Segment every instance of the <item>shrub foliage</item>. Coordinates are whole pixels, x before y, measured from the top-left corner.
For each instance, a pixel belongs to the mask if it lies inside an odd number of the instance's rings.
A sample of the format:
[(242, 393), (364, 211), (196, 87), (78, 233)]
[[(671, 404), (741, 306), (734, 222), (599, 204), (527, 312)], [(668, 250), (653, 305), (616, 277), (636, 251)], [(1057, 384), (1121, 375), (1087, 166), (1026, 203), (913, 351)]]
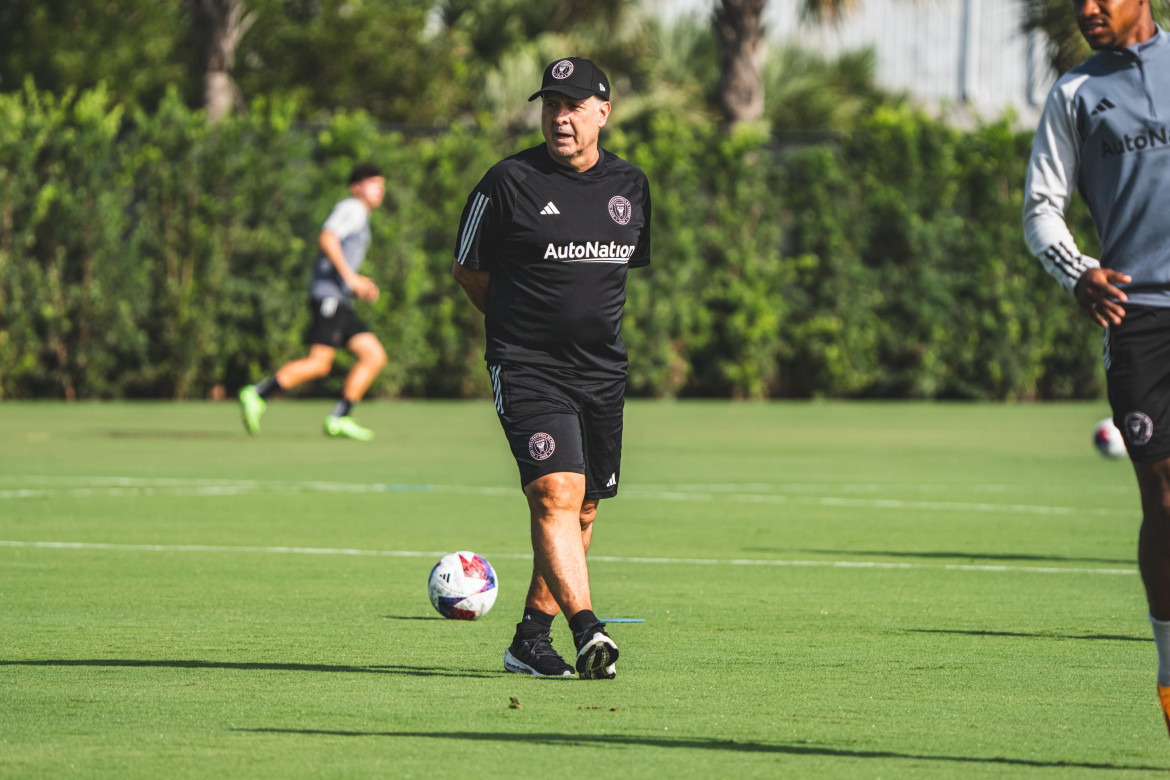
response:
[[(304, 296), (318, 231), (355, 161), (372, 160), (387, 170), (387, 203), (372, 220), (373, 240), (366, 267), (384, 293), (362, 312), (386, 345), (391, 362), (372, 388), (375, 396), (460, 397), (483, 395), (489, 389), (482, 363), (482, 322), (448, 274), (459, 216), (470, 189), (494, 161), (539, 139), (457, 126), (417, 138), (383, 130), (362, 113), (338, 113), (310, 126), (294, 122), (294, 104), (257, 101), (244, 113), (211, 126), (172, 92), (151, 115), (115, 104), (102, 88), (57, 97), (29, 87), (0, 97), (0, 398), (193, 398), (236, 389), (298, 354), (307, 317)], [(1083, 398), (1100, 396), (1099, 334), (1029, 255), (1020, 236), (1022, 181), (1031, 138), (1000, 122), (964, 133), (905, 109), (879, 109), (854, 135), (792, 148), (751, 129), (730, 136), (665, 115), (610, 131), (602, 144), (645, 169), (654, 190), (653, 265), (631, 272), (624, 336), (631, 353), (631, 392), (638, 395), (736, 397)], [(1079, 202), (1071, 218), (1085, 251), (1094, 251), (1095, 233)], [(336, 392), (340, 371), (315, 391)]]

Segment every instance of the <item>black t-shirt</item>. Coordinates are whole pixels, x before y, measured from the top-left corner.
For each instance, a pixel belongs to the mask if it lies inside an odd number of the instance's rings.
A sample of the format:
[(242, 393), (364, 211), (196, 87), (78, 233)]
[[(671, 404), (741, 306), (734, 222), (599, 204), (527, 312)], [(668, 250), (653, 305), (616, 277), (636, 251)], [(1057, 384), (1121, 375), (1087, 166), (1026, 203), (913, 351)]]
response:
[(580, 173), (555, 163), (543, 144), (509, 157), (491, 168), (468, 198), (461, 220), (455, 256), (462, 266), (491, 273), (486, 313), (487, 348), (485, 357), (489, 365), (512, 363), (570, 370), (584, 376), (610, 377), (626, 375), (628, 359), (620, 336), (627, 268), (647, 265), (650, 260), (650, 193), (646, 177), (639, 168), (602, 149), (597, 164)]

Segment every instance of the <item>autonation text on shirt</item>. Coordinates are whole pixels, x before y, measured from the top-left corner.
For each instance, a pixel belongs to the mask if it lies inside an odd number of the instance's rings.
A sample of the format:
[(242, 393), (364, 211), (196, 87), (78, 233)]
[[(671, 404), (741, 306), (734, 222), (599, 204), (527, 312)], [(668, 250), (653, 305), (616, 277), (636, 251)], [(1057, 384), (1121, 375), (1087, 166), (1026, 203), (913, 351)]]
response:
[(559, 245), (549, 243), (543, 259), (580, 260), (604, 260), (627, 259), (631, 257), (636, 249), (635, 245), (621, 245), (611, 241), (607, 243), (599, 242), (571, 243)]
[(1122, 139), (1115, 141), (1106, 140), (1102, 142), (1102, 158), (1122, 155), (1133, 152), (1139, 152), (1149, 148), (1154, 148), (1160, 145), (1165, 147), (1168, 142), (1167, 126), (1161, 128), (1151, 128), (1136, 136), (1124, 135)]

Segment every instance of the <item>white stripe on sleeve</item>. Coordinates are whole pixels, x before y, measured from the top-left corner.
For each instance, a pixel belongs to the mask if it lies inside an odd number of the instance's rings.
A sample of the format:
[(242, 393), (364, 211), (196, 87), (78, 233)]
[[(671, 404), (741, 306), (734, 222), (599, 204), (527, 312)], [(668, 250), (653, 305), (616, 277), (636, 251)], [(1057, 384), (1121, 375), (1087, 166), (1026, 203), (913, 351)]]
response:
[(490, 198), (476, 191), (459, 243), (459, 250), (456, 257), (458, 264), (463, 265), (472, 246), (484, 212), (490, 202)]
[(1084, 270), (1101, 265), (1096, 259), (1081, 254), (1065, 221), (1065, 214), (1076, 185), (1080, 163), (1080, 140), (1076, 127), (1076, 109), (1074, 99), (1077, 90), (1089, 76), (1079, 74), (1062, 77), (1051, 90), (1033, 142), (1025, 186), (1023, 216), (1024, 237), (1029, 248), (1049, 273), (1057, 279), (1070, 293)]

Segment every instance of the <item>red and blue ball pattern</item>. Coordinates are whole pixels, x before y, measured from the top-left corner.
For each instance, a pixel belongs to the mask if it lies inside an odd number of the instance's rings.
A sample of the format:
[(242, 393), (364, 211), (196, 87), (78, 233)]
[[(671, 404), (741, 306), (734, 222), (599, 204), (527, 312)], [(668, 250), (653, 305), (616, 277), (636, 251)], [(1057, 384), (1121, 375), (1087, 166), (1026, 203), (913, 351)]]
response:
[(428, 593), (432, 604), (438, 612), (446, 618), (460, 620), (474, 620), (486, 614), (494, 603), (497, 593), (497, 577), (489, 562), (481, 556), (469, 551), (458, 551), (444, 556), (432, 569), (428, 582)]
[(1107, 457), (1116, 459), (1124, 457), (1127, 453), (1124, 439), (1120, 431), (1114, 424), (1111, 418), (1104, 418), (1097, 423), (1094, 429), (1093, 442), (1099, 452)]

